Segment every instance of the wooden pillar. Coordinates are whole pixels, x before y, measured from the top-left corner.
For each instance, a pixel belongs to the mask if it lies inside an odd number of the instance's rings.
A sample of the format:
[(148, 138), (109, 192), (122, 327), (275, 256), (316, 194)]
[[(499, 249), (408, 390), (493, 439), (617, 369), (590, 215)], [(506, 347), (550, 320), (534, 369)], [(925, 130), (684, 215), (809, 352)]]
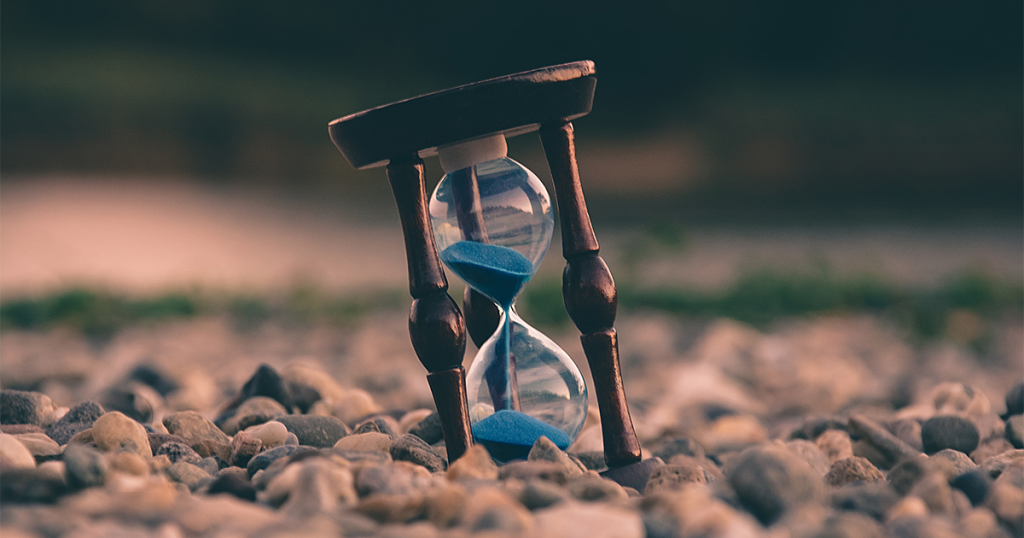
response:
[(428, 381), (438, 411), (445, 440), (449, 463), (455, 461), (472, 445), (466, 395), (465, 372), (462, 364), (466, 343), (466, 330), (463, 316), (456, 304), (447, 293), (448, 285), (436, 248), (430, 224), (425, 190), (423, 162), (416, 154), (394, 160), (387, 166), (387, 173), (399, 211), (407, 254), (410, 293), (413, 298), (409, 321), (410, 338), (417, 356), (428, 372)]
[(593, 231), (581, 186), (575, 153), (573, 126), (568, 122), (541, 125), (540, 136), (552, 175), (560, 221), (563, 255), (567, 262), (563, 275), (563, 297), (568, 314), (582, 334), (581, 339), (590, 367), (601, 418), (606, 463), (613, 469), (641, 461), (641, 450), (630, 417), (623, 389), (618, 353), (617, 333), (613, 327), (617, 308), (617, 294), (610, 270), (599, 255), (599, 245)]

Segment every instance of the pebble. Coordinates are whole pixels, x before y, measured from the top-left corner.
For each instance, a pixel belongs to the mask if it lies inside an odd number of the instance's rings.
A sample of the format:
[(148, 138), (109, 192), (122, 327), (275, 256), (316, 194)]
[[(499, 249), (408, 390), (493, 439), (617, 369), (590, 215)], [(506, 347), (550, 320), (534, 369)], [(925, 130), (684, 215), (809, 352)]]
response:
[(46, 434), (56, 442), (61, 445), (67, 444), (74, 435), (91, 427), (94, 422), (105, 413), (103, 407), (95, 402), (87, 401), (70, 408), (64, 415), (46, 430)]
[(808, 464), (814, 472), (821, 476), (829, 472), (832, 463), (815, 442), (801, 439), (797, 439), (784, 442), (784, 446), (793, 453)]
[(353, 433), (363, 433), (374, 432), (383, 433), (393, 438), (398, 437), (399, 423), (392, 417), (385, 415), (379, 415), (364, 420), (353, 429)]
[(250, 460), (260, 452), (263, 447), (260, 439), (249, 434), (248, 432), (243, 431), (236, 433), (232, 440), (231, 447), (231, 453), (229, 463), (233, 466), (245, 468)]
[[(4, 502), (5, 508), (9, 508), (10, 504), (19, 503), (37, 504), (42, 503), (51, 504), (57, 502), (66, 492), (66, 486), (64, 480), (44, 470), (38, 469), (34, 468), (16, 468), (3, 472), (3, 479), (0, 483), (0, 501)], [(5, 538), (7, 537), (7, 531), (5, 527), (4, 532)]]
[(575, 452), (569, 455), (575, 458), (582, 465), (587, 469), (600, 471), (606, 469), (607, 465), (605, 459), (605, 455), (603, 451), (588, 451), (584, 452)]
[(13, 435), (4, 433), (0, 433), (0, 470), (5, 471), (9, 469), (28, 468), (34, 468), (36, 464), (34, 457), (27, 447), (23, 444)]
[[(288, 444), (288, 437), (290, 434), (286, 425), (277, 420), (273, 420), (247, 428), (244, 433), (260, 441), (263, 448), (272, 448)], [(295, 436), (295, 445), (300, 444), (297, 436)]]
[(998, 415), (994, 413), (988, 413), (983, 415), (970, 417), (978, 429), (980, 442), (983, 443), (993, 439), (1006, 437), (1006, 422)]
[(1020, 414), (1016, 414), (1008, 418), (1005, 422), (1005, 437), (1015, 448), (1020, 449), (1024, 448), (1024, 415)]
[[(411, 433), (414, 428), (420, 425), (421, 422), (431, 415), (437, 415), (436, 412), (429, 409), (422, 408), (413, 410), (406, 413), (398, 420), (398, 433)], [(428, 444), (434, 444), (441, 439), (438, 439), (432, 443), (428, 441)], [(440, 428), (439, 416), (437, 422), (437, 427)], [(416, 435), (422, 438), (424, 438), (420, 435)]]
[(293, 464), (298, 470), (287, 501), (280, 509), (288, 516), (294, 518), (307, 518), (323, 512), (328, 513), (333, 512), (341, 504), (353, 504), (357, 499), (351, 470), (341, 467), (326, 458), (311, 458), (298, 463)]
[(202, 483), (202, 480), (210, 477), (209, 473), (195, 465), (182, 461), (183, 462), (172, 463), (165, 471), (168, 476), (174, 481), (186, 485), (190, 491), (196, 491)]
[(582, 474), (588, 470), (580, 464), (573, 460), (553, 442), (545, 436), (541, 436), (536, 441), (530, 450), (527, 459), (529, 461), (546, 461), (558, 464), (566, 469), (566, 476), (571, 478)]
[(0, 391), (0, 424), (29, 424), (44, 427), (49, 426), (47, 419), (56, 408), (50, 397), (43, 393), (5, 389)]
[(401, 495), (375, 495), (361, 499), (355, 508), (356, 511), (367, 516), (380, 523), (406, 523), (425, 517), (427, 504), (425, 495), (419, 493)]
[(1013, 445), (1004, 438), (999, 439), (993, 439), (979, 445), (977, 449), (970, 453), (971, 459), (980, 465), (991, 459), (1014, 449)]
[(62, 451), (58, 443), (43, 433), (26, 433), (14, 435), (29, 451), (35, 458), (44, 458), (61, 454)]
[(1024, 414), (1024, 382), (1018, 383), (1007, 392), (1005, 396), (1005, 401), (1007, 410), (1006, 415), (1019, 415)]
[[(916, 457), (920, 452), (898, 438), (874, 421), (863, 415), (857, 414), (851, 414), (849, 421), (849, 427), (851, 432), (861, 436), (873, 447), (878, 450), (885, 459), (894, 463), (907, 458)], [(878, 467), (879, 462), (873, 461)], [(888, 468), (887, 465), (880, 468)]]
[(407, 461), (425, 467), (431, 472), (437, 472), (444, 471), (447, 466), (446, 462), (433, 448), (420, 438), (411, 434), (406, 434), (399, 437), (393, 441), (390, 450), (391, 457), (397, 461)]
[(1015, 536), (1024, 535), (1024, 492), (1022, 488), (1024, 480), (1024, 471), (1019, 466), (1007, 470), (993, 483), (989, 497), (985, 502), (985, 506), (991, 509), (1001, 523), (1009, 528)]
[(184, 462), (194, 464), (198, 464), (203, 458), (186, 444), (172, 441), (161, 444), (159, 448), (154, 451), (154, 455), (166, 455), (172, 463)]
[(265, 469), (277, 459), (285, 457), (289, 457), (297, 453), (301, 450), (316, 450), (316, 448), (284, 445), (262, 452), (250, 460), (246, 468), (251, 479), (257, 471)]
[(285, 409), (290, 411), (293, 407), (293, 403), (285, 381), (275, 369), (266, 364), (261, 364), (256, 371), (244, 384), (235, 401), (239, 405), (253, 397), (263, 396), (274, 399), (282, 405)]
[(749, 415), (725, 415), (715, 420), (704, 429), (698, 436), (700, 442), (710, 454), (718, 454), (729, 451), (739, 450), (762, 442), (767, 439), (767, 431), (757, 418)]
[(921, 423), (913, 419), (904, 418), (893, 421), (888, 424), (889, 431), (899, 439), (904, 442), (915, 450), (923, 452), (923, 447), (921, 433)]
[(742, 504), (765, 525), (770, 524), (778, 519), (790, 508), (808, 502), (817, 502), (823, 495), (820, 479), (807, 464), (782, 447), (774, 446), (762, 446), (748, 449), (727, 465), (725, 472), (728, 482), (733, 488)]
[(925, 458), (921, 457), (919, 458), (913, 458), (902, 461), (889, 471), (886, 478), (888, 484), (895, 492), (901, 496), (907, 495), (913, 487), (915, 483), (923, 477), (930, 469), (930, 461)]
[(988, 475), (992, 479), (998, 478), (1006, 469), (1014, 467), (1024, 467), (1024, 450), (1016, 449), (1004, 452), (987, 459), (980, 466)]
[(940, 415), (923, 422), (921, 434), (924, 452), (930, 454), (949, 448), (968, 454), (977, 448), (980, 440), (978, 429), (972, 421), (956, 415)]
[(842, 538), (882, 538), (886, 537), (885, 528), (875, 519), (866, 515), (854, 512), (841, 512), (830, 517), (824, 522), (822, 532), (817, 536), (822, 536)]
[(390, 454), (377, 451), (361, 451), (341, 449), (337, 449), (331, 448), (330, 453), (338, 456), (352, 463), (381, 464), (385, 464), (393, 461)]
[(849, 435), (845, 430), (833, 429), (827, 429), (818, 436), (815, 440), (816, 445), (820, 448), (830, 463), (853, 456), (852, 442)]
[(236, 408), (222, 415), (214, 423), (227, 435), (231, 436), (239, 431), (255, 425), (262, 424), (266, 422), (288, 414), (287, 409), (279, 402), (272, 398), (264, 396), (255, 396), (247, 399)]
[[(67, 483), (70, 488), (82, 489), (101, 485), (105, 483), (109, 467), (107, 460), (102, 453), (92, 448), (81, 445), (69, 445), (64, 452), (63, 457), (67, 475)], [(138, 455), (131, 452), (122, 452), (121, 454), (129, 454)]]
[(553, 462), (541, 461), (515, 461), (502, 465), (499, 469), (499, 480), (506, 480), (513, 478), (526, 481), (533, 479), (550, 481), (559, 484), (565, 484), (569, 478), (569, 472), (566, 467)]
[(530, 480), (525, 482), (523, 487), (518, 493), (518, 499), (526, 508), (532, 511), (549, 507), (562, 502), (569, 500), (571, 496), (568, 490), (564, 487), (555, 483), (542, 480)]
[(670, 436), (660, 440), (655, 447), (650, 451), (651, 455), (658, 457), (665, 461), (669, 461), (671, 457), (680, 454), (697, 458), (701, 458), (705, 456), (705, 448), (692, 438), (677, 436)]
[(959, 475), (953, 478), (949, 485), (963, 492), (968, 498), (973, 506), (979, 506), (987, 499), (990, 489), (990, 479), (981, 470), (974, 470)]
[(461, 518), (460, 526), (472, 533), (488, 532), (493, 533), (507, 533), (512, 535), (527, 536), (533, 534), (533, 515), (521, 504), (501, 489), (494, 487), (482, 487), (475, 490), (467, 497)]
[(362, 418), (381, 411), (380, 406), (375, 403), (373, 397), (366, 391), (359, 389), (347, 389), (342, 395), (329, 399), (323, 399), (317, 402), (309, 409), (309, 414), (329, 416), (333, 416), (347, 424), (353, 423)]
[(133, 369), (128, 376), (129, 380), (140, 382), (155, 390), (161, 397), (165, 397), (179, 389), (179, 385), (173, 378), (169, 376), (156, 365), (148, 364), (140, 364)]
[(569, 502), (558, 504), (551, 508), (537, 511), (535, 516), (536, 536), (574, 538), (643, 538), (645, 534), (644, 522), (638, 513), (620, 507), (594, 504)]
[(376, 451), (390, 453), (390, 449), (392, 444), (392, 436), (378, 432), (369, 432), (367, 433), (357, 433), (341, 438), (334, 446), (335, 449), (365, 451)]
[(822, 434), (829, 430), (847, 431), (847, 421), (836, 417), (830, 417), (812, 416), (805, 419), (801, 425), (792, 431), (789, 438), (798, 439), (817, 440)]
[(950, 481), (954, 477), (977, 468), (977, 464), (964, 453), (951, 449), (945, 449), (931, 455), (929, 459), (933, 466), (945, 475)]
[(457, 460), (449, 466), (446, 476), (450, 481), (473, 480), (481, 479), (486, 480), (497, 480), (499, 473), (499, 469), (485, 448), (481, 445), (473, 445)]
[(434, 484), (431, 474), (422, 467), (408, 462), (396, 462), (392, 465), (375, 465), (364, 468), (357, 475), (355, 484), (356, 490), (360, 497), (382, 494), (387, 495), (402, 495), (416, 492), (429, 487)]
[(682, 465), (669, 463), (654, 470), (649, 477), (644, 493), (648, 495), (681, 490), (686, 484), (695, 483), (704, 483), (708, 481), (704, 469), (697, 465)]
[(295, 434), (300, 445), (321, 448), (333, 447), (339, 440), (350, 433), (349, 428), (339, 419), (329, 416), (305, 415), (290, 415), (279, 417), (275, 421), (284, 425), (288, 432)]
[(927, 473), (918, 480), (908, 494), (910, 496), (915, 496), (922, 499), (928, 507), (930, 512), (951, 515), (955, 513), (955, 508), (954, 501), (952, 497), (952, 491), (946, 478), (941, 472), (934, 471)]
[(0, 432), (8, 434), (15, 435), (30, 433), (44, 433), (46, 430), (38, 426), (31, 424), (0, 424)]
[(257, 493), (251, 482), (235, 473), (227, 473), (217, 477), (209, 485), (207, 492), (210, 495), (225, 493), (246, 501), (255, 502), (257, 498)]
[(150, 470), (147, 461), (137, 454), (130, 452), (118, 452), (108, 457), (107, 459), (110, 469), (137, 476), (149, 476)]
[(225, 460), (230, 459), (230, 443), (231, 439), (207, 418), (195, 411), (183, 411), (164, 416), (162, 422), (170, 434), (176, 435), (184, 439), (186, 443), (202, 457), (216, 455)]
[(881, 483), (850, 483), (832, 492), (832, 506), (839, 510), (862, 513), (879, 521), (883, 521), (888, 510), (901, 499), (892, 489)]
[(91, 429), (92, 440), (101, 451), (112, 452), (123, 450), (130, 450), (145, 458), (153, 455), (148, 439), (148, 433), (142, 425), (118, 411), (111, 411), (96, 420)]
[(825, 483), (834, 487), (838, 487), (857, 481), (868, 483), (881, 482), (885, 482), (885, 476), (872, 464), (867, 459), (855, 456), (850, 458), (843, 459), (833, 462), (828, 472), (824, 477)]
[(572, 479), (566, 485), (571, 495), (578, 500), (588, 502), (612, 502), (626, 499), (628, 495), (622, 486), (611, 480), (603, 478), (594, 471), (590, 471)]
[(938, 415), (964, 413), (970, 415), (980, 415), (990, 412), (991, 408), (990, 402), (986, 396), (969, 385), (958, 382), (948, 382), (937, 385), (932, 392), (932, 403)]
[(160, 407), (162, 399), (156, 391), (146, 385), (134, 382), (128, 382), (127, 384), (114, 386), (107, 390), (100, 398), (100, 403), (108, 412), (117, 411), (141, 423), (149, 423), (153, 417), (155, 409)]

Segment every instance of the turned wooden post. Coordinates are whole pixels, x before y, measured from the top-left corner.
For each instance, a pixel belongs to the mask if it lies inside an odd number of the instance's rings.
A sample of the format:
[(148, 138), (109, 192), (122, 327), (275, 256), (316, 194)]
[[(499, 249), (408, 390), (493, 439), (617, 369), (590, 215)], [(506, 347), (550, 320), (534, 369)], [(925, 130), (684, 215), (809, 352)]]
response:
[(399, 211), (407, 254), (410, 293), (413, 298), (409, 321), (409, 332), (414, 349), (420, 361), (428, 371), (428, 381), (440, 418), (449, 462), (456, 461), (472, 444), (472, 440), (466, 398), (465, 372), (462, 364), (466, 343), (466, 332), (464, 318), (457, 305), (447, 293), (448, 283), (437, 252), (430, 224), (425, 190), (423, 161), (415, 155), (390, 160), (387, 173)]
[(561, 228), (563, 257), (568, 261), (563, 274), (563, 297), (568, 314), (582, 334), (581, 339), (590, 367), (601, 418), (606, 463), (611, 468), (624, 466), (641, 461), (641, 449), (632, 424), (625, 398), (619, 364), (617, 334), (613, 327), (617, 308), (617, 294), (610, 270), (599, 255), (599, 245), (593, 231), (581, 186), (575, 154), (573, 127), (569, 121), (542, 125), (539, 133), (552, 175)]

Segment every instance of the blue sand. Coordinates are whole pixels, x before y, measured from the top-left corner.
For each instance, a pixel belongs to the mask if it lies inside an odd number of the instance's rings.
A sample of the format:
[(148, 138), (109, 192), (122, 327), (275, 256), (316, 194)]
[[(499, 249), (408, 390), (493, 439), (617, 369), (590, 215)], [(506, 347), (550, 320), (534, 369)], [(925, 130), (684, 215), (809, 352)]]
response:
[(510, 410), (501, 410), (480, 421), (472, 427), (474, 441), (484, 445), (493, 457), (502, 461), (526, 458), (535, 442), (542, 436), (548, 437), (561, 451), (567, 449), (571, 443), (567, 434), (559, 429), (524, 413)]
[(460, 241), (453, 244), (440, 253), (441, 260), (454, 272), (471, 286), (496, 301), (504, 310), (508, 309), (524, 285), (531, 277), (534, 270), (532, 262), (514, 249), (489, 244), (470, 241)]

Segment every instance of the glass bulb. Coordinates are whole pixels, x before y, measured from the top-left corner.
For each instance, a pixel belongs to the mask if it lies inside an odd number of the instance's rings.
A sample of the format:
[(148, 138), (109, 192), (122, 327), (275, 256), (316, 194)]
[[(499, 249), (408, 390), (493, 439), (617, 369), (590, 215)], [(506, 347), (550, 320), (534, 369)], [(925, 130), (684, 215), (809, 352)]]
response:
[(500, 306), (501, 317), (497, 331), (481, 346), (466, 376), (471, 425), (475, 441), (485, 446), (497, 461), (525, 458), (538, 438), (544, 435), (563, 450), (569, 447), (581, 430), (587, 411), (587, 389), (578, 369), (568, 355), (543, 334), (526, 324), (513, 310), (516, 298), (536, 271), (551, 242), (554, 224), (549, 194), (535, 174), (505, 155), (504, 138), (492, 137), (438, 150), (447, 173), (436, 186), (428, 206), (438, 254), (449, 270)]

